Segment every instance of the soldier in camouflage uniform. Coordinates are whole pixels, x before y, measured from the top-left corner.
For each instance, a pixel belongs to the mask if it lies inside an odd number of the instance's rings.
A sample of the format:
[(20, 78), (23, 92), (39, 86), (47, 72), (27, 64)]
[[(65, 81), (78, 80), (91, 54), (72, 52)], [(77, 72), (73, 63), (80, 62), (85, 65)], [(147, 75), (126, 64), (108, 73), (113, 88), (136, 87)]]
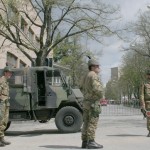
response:
[(7, 126), (9, 113), (9, 87), (7, 80), (8, 79), (11, 77), (12, 73), (9, 67), (5, 67), (4, 70), (4, 74), (0, 79), (0, 147), (7, 145), (11, 144), (9, 143), (11, 142), (6, 141), (4, 138), (4, 131)]
[[(147, 74), (147, 80), (143, 85), (142, 83), (141, 92), (139, 93), (141, 93), (140, 97), (141, 105), (142, 109), (146, 111), (150, 111), (150, 70), (148, 70), (146, 74)], [(147, 137), (150, 137), (150, 117), (146, 116), (147, 120), (147, 125), (148, 133)]]
[(95, 142), (95, 131), (96, 131), (99, 118), (99, 115), (101, 111), (100, 104), (100, 98), (102, 98), (102, 85), (99, 78), (98, 74), (100, 70), (99, 69), (99, 64), (96, 60), (92, 59), (89, 59), (88, 65), (89, 69), (89, 71), (87, 75), (85, 77), (81, 86), (81, 89), (84, 95), (83, 108), (83, 122), (84, 120), (82, 131), (82, 148), (92, 149), (103, 148), (103, 146)]

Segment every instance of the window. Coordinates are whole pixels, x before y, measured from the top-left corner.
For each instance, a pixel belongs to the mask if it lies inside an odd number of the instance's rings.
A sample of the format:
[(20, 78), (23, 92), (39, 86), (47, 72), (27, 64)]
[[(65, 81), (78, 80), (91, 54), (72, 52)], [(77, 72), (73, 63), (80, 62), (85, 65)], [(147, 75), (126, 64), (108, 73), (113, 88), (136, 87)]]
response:
[(25, 20), (24, 21), (23, 17), (21, 17), (21, 29), (25, 34), (27, 31), (27, 24)]
[(8, 52), (7, 53), (7, 65), (11, 67), (16, 68), (17, 64), (17, 57), (14, 55)]
[(8, 16), (11, 21), (14, 22), (18, 23), (18, 20), (19, 16), (18, 18), (19, 14), (16, 8), (12, 6), (9, 6), (8, 9)]
[(30, 28), (29, 27), (28, 36), (31, 41), (35, 40), (34, 39), (34, 33), (32, 29)]
[(26, 65), (21, 59), (20, 61), (20, 68), (22, 68), (26, 67)]
[(57, 86), (61, 86), (62, 84), (62, 82), (61, 77), (59, 72), (55, 70), (56, 71), (47, 71), (46, 75), (47, 77), (47, 82), (51, 85)]
[(58, 86), (61, 82), (61, 81), (60, 77), (54, 77), (54, 84), (58, 84)]
[(36, 35), (35, 40), (35, 44), (37, 48), (40, 48), (40, 40)]

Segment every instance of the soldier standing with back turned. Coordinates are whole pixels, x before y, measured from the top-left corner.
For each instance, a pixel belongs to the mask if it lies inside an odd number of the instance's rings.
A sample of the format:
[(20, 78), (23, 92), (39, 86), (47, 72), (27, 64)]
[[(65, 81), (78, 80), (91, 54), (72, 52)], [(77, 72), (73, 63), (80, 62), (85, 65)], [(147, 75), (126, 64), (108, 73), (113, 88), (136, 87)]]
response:
[(103, 148), (103, 146), (95, 142), (95, 131), (96, 131), (99, 118), (99, 115), (101, 111), (100, 104), (100, 98), (102, 98), (102, 87), (98, 74), (100, 71), (99, 64), (97, 61), (93, 59), (89, 59), (88, 65), (89, 69), (89, 71), (85, 78), (84, 78), (82, 86), (81, 84), (81, 89), (84, 95), (83, 108), (83, 122), (84, 120), (82, 131), (82, 148), (92, 149)]
[(9, 112), (9, 104), (10, 106), (8, 99), (9, 101), (9, 86), (7, 80), (8, 79), (12, 76), (12, 73), (9, 67), (8, 66), (4, 68), (4, 74), (0, 79), (0, 147), (7, 145), (8, 145), (11, 143), (7, 141), (4, 139), (4, 132), (6, 127), (7, 127)]
[[(140, 96), (141, 108), (146, 111), (150, 111), (150, 70), (147, 70), (146, 74), (147, 76), (147, 80), (143, 85), (142, 83), (141, 91), (140, 94), (141, 92)], [(146, 116), (147, 120), (147, 125), (148, 133), (147, 137), (150, 137), (150, 117)]]

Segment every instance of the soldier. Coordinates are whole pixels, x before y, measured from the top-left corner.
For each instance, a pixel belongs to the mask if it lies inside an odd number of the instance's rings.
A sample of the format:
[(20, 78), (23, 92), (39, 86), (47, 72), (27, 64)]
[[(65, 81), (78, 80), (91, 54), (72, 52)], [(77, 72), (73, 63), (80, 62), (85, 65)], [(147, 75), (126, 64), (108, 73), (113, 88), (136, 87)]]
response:
[[(141, 93), (140, 97), (141, 107), (142, 110), (146, 112), (146, 111), (150, 111), (150, 70), (147, 70), (146, 74), (147, 76), (147, 81), (143, 84), (142, 85), (140, 95)], [(146, 116), (147, 120), (147, 125), (148, 133), (147, 137), (150, 137), (150, 117)]]
[(9, 113), (9, 87), (7, 80), (8, 79), (12, 76), (12, 72), (8, 66), (4, 68), (4, 74), (0, 79), (0, 147), (7, 145), (11, 144), (9, 143), (11, 142), (6, 141), (4, 138), (4, 131), (7, 126)]
[(89, 59), (88, 63), (89, 71), (87, 75), (85, 77), (81, 86), (82, 91), (84, 95), (83, 108), (83, 121), (84, 121), (83, 125), (81, 139), (82, 137), (82, 148), (92, 149), (103, 148), (103, 146), (95, 142), (95, 131), (96, 131), (99, 118), (99, 115), (101, 111), (100, 104), (100, 100), (102, 97), (102, 87), (98, 74), (100, 71), (99, 64), (96, 60), (92, 59)]

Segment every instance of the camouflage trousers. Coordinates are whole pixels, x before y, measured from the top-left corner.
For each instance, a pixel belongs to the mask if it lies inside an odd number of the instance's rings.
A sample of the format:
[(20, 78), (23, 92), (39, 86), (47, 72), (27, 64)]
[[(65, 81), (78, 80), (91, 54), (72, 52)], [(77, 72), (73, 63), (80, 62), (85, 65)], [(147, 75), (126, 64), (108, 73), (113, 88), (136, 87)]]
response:
[(89, 109), (84, 108), (83, 111), (83, 124), (82, 131), (82, 135), (81, 137), (82, 141), (94, 140), (95, 138), (95, 133), (97, 128), (99, 117), (100, 110), (100, 106), (96, 105), (96, 107), (89, 107)]
[(0, 100), (0, 137), (4, 137), (4, 131), (7, 126), (9, 114), (9, 102), (8, 101), (4, 101)]
[[(145, 101), (145, 106), (147, 111), (150, 111), (150, 101), (146, 102)], [(150, 117), (147, 117), (147, 128), (150, 132)]]

